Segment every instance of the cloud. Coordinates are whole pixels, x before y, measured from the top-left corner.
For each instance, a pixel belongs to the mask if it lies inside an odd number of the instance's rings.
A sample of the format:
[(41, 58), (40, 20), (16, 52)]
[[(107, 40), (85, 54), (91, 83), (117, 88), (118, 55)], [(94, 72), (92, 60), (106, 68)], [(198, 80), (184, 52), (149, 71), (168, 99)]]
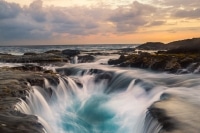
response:
[(34, 22), (30, 21), (31, 20), (26, 18), (26, 17), (21, 16), (16, 19), (2, 20), (0, 22), (0, 39), (3, 40), (17, 40), (22, 39), (26, 40), (33, 39), (37, 39), (48, 38), (49, 34), (50, 35), (43, 27), (43, 25), (40, 25)]
[[(95, 12), (94, 9), (89, 9), (81, 7), (74, 7), (70, 8), (62, 8), (64, 9), (54, 8), (49, 10), (49, 19), (51, 23), (53, 31), (59, 33), (66, 33), (76, 35), (84, 35), (91, 34), (91, 32), (99, 27), (99, 22), (103, 20), (99, 19), (96, 19), (95, 14), (91, 14), (90, 12)], [(90, 10), (92, 11), (89, 11)]]
[(8, 3), (4, 1), (0, 1), (0, 21), (2, 19), (13, 18), (17, 16), (21, 11), (20, 6), (18, 4), (12, 3)]
[(26, 12), (28, 12), (35, 21), (40, 22), (45, 22), (46, 20), (46, 15), (47, 15), (43, 8), (43, 2), (40, 0), (35, 0), (37, 1), (32, 2)]
[(166, 23), (166, 21), (159, 20), (156, 20), (151, 22), (146, 26), (152, 27), (150, 26), (158, 26), (162, 25)]
[(140, 3), (136, 1), (127, 7), (126, 6), (122, 6), (116, 9), (111, 16), (110, 15), (109, 21), (113, 22), (116, 26), (118, 32), (127, 32), (127, 33), (136, 31), (140, 26), (143, 26), (148, 23), (149, 19), (148, 18), (150, 14), (156, 11), (156, 9), (152, 6)]
[(180, 6), (189, 7), (198, 7), (200, 4), (199, 0), (152, 0), (153, 3), (158, 4), (165, 6), (180, 7)]
[(62, 7), (48, 6), (44, 7), (42, 0), (37, 0), (32, 2), (29, 6), (21, 7), (17, 4), (10, 3), (6, 2), (1, 2), (1, 8), (2, 12), (0, 12), (0, 37), (1, 41), (11, 40), (32, 39), (47, 39), (57, 37), (67, 36), (74, 35), (82, 36), (101, 33), (110, 32), (112, 28), (109, 28), (109, 23), (108, 25), (106, 20), (112, 11), (110, 8), (104, 8), (98, 7), (92, 8), (76, 6), (72, 7), (66, 7), (60, 8)]
[(180, 10), (176, 11), (174, 15), (175, 17), (184, 18), (190, 18), (195, 19), (196, 18), (200, 18), (200, 8), (196, 8), (198, 9), (188, 10)]
[(164, 24), (164, 20), (162, 18), (156, 19), (159, 15), (156, 8), (151, 5), (145, 4), (135, 1), (130, 4), (118, 6), (118, 8), (115, 8), (107, 6), (89, 6), (91, 7), (83, 6), (70, 6), (66, 7), (46, 6), (44, 5), (42, 0), (34, 0), (29, 6), (21, 7), (17, 4), (5, 2), (6, 1), (0, 2), (0, 10), (3, 12), (0, 12), (0, 41), (17, 40), (45, 40), (59, 38), (70, 38), (71, 36), (76, 37), (102, 34), (100, 35), (113, 34), (127, 34), (136, 32), (140, 28), (147, 25), (152, 26), (156, 26)]
[(12, 3), (8, 3), (4, 1), (1, 1), (0, 4), (0, 10), (3, 12), (0, 12), (0, 37), (1, 41), (21, 40), (38, 39), (48, 38), (52, 35), (51, 34), (45, 26), (43, 22), (43, 24), (33, 20), (31, 12), (28, 11), (31, 10), (31, 7), (27, 9), (26, 8), (22, 8), (17, 4)]

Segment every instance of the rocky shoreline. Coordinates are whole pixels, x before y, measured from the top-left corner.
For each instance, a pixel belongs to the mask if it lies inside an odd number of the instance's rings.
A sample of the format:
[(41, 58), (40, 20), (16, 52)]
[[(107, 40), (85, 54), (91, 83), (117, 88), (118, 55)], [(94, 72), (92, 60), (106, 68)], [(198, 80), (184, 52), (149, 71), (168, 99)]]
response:
[(108, 62), (109, 65), (114, 65), (120, 67), (130, 67), (146, 69), (151, 70), (158, 72), (165, 72), (182, 74), (187, 73), (200, 73), (200, 70), (198, 70), (200, 65), (200, 58), (199, 54), (189, 54), (191, 55), (185, 54), (152, 54), (143, 52), (139, 54), (134, 54), (128, 55), (126, 56), (122, 55), (117, 59), (110, 59)]
[[(74, 58), (77, 57), (77, 62), (80, 63), (92, 62), (95, 60), (95, 56), (100, 55), (110, 55), (107, 53), (100, 53), (102, 52), (91, 53), (91, 52), (87, 54), (77, 50), (71, 50), (67, 49), (62, 51), (57, 50), (53, 50), (42, 53), (38, 53), (30, 52), (23, 55), (0, 54), (0, 62), (5, 63), (25, 63), (21, 66), (11, 67), (1, 67), (0, 70), (0, 132), (13, 133), (44, 133), (43, 126), (38, 122), (38, 118), (36, 116), (24, 114), (16, 110), (15, 106), (21, 99), (26, 100), (26, 98), (32, 90), (28, 84), (44, 87), (44, 78), (52, 81), (56, 84), (59, 83), (57, 74), (50, 70), (43, 69), (40, 65), (48, 65), (51, 64), (62, 65), (66, 63), (74, 63), (76, 62)], [(163, 48), (164, 44), (160, 43), (147, 43), (143, 45), (138, 47), (138, 49), (143, 50), (157, 50), (158, 52), (154, 53), (140, 52), (137, 55), (135, 49), (131, 49), (133, 48), (122, 49), (114, 53), (122, 55), (117, 59), (110, 59), (108, 62), (109, 65), (113, 65), (119, 67), (130, 67), (146, 69), (152, 70), (157, 72), (184, 73), (200, 73), (200, 54), (197, 47), (194, 52), (194, 46), (200, 43), (195, 39), (196, 44), (192, 44), (191, 52), (187, 47), (176, 46), (173, 50), (172, 48), (167, 49)], [(155, 110), (152, 111), (153, 106), (150, 110), (150, 113), (154, 116)], [(27, 64), (27, 63), (38, 63), (39, 65)], [(159, 51), (160, 50), (166, 50), (164, 51)]]
[[(189, 39), (178, 41), (172, 42), (168, 44), (166, 44), (158, 42), (149, 42), (141, 45), (135, 48), (135, 50), (139, 50), (140, 51), (136, 54), (134, 51), (132, 54), (124, 55), (126, 54), (121, 54), (121, 56), (117, 59), (110, 59), (108, 62), (109, 65), (112, 65), (120, 67), (130, 67), (146, 69), (151, 70), (158, 72), (166, 72), (182, 74), (187, 73), (200, 73), (200, 38), (192, 38), (194, 39)], [(157, 51), (155, 52), (150, 52), (152, 53), (146, 52), (141, 52), (144, 51), (149, 51)]]

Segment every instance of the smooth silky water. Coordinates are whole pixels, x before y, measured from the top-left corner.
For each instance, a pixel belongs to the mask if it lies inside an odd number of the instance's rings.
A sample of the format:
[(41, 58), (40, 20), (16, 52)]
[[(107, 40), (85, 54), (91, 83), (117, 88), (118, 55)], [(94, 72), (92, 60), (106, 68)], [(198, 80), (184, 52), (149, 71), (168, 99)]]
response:
[[(134, 69), (117, 68), (104, 65), (99, 65), (100, 59), (96, 63), (74, 64), (68, 64), (60, 68), (58, 67), (46, 67), (59, 73), (59, 83), (57, 86), (46, 79), (44, 88), (36, 86), (30, 86), (32, 90), (26, 100), (26, 101), (21, 100), (21, 102), (16, 105), (16, 109), (24, 113), (38, 116), (40, 121), (44, 127), (45, 132), (50, 133), (158, 133), (162, 127), (159, 123), (150, 120), (145, 123), (148, 108), (156, 101), (160, 100), (162, 94), (168, 92), (176, 94), (187, 94), (189, 89), (191, 91), (194, 89), (198, 90), (200, 84), (199, 80), (200, 76), (194, 74), (178, 75), (163, 73), (154, 73), (146, 70)], [(194, 97), (192, 101), (197, 101), (199, 97)]]

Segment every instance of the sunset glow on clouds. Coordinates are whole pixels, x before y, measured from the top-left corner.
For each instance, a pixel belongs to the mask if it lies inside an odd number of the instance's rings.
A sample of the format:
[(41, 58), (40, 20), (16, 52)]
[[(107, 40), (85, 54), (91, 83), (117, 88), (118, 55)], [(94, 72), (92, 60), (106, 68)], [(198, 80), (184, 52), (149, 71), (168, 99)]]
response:
[(167, 42), (180, 39), (199, 37), (200, 31), (200, 0), (194, 0), (142, 0), (138, 1), (124, 0), (42, 0), (20, 0), (20, 2), (16, 2), (16, 0), (0, 0), (0, 45), (31, 44), (89, 44), (126, 43), (134, 44), (143, 43), (147, 41), (158, 41)]

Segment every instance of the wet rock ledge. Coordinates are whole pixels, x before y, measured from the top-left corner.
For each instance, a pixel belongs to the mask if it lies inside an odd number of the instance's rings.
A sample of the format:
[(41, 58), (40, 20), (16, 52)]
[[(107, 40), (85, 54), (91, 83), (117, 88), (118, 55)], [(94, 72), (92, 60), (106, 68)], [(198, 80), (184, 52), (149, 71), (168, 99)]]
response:
[(25, 53), (22, 55), (14, 55), (2, 53), (0, 53), (0, 62), (9, 63), (38, 63), (44, 65), (51, 64), (64, 63), (68, 63), (73, 62), (74, 57), (77, 57), (77, 61), (78, 63), (93, 62), (95, 58), (94, 56), (89, 54), (85, 54), (78, 50), (74, 50), (66, 49), (61, 51), (59, 50), (53, 50), (47, 51), (43, 53), (39, 53), (31, 52)]
[[(139, 51), (138, 54), (134, 54), (133, 52), (127, 55), (126, 54), (122, 54), (119, 58), (120, 59), (110, 59), (108, 62), (109, 65), (113, 65), (121, 67), (131, 67), (147, 69), (157, 71), (163, 71), (173, 73), (182, 73), (180, 74), (187, 73), (200, 73), (200, 38), (191, 38), (193, 39), (188, 39), (171, 42), (167, 44), (166, 44), (159, 42), (148, 42), (137, 47), (135, 49)], [(151, 51), (151, 53), (145, 52), (143, 51)]]
[(55, 73), (51, 71), (47, 71), (42, 69), (41, 67), (32, 65), (26, 65), (22, 66), (16, 67), (11, 68), (5, 67), (0, 68), (0, 132), (3, 133), (44, 133), (43, 126), (38, 122), (38, 118), (36, 116), (24, 114), (16, 110), (15, 106), (19, 101), (20, 103), (20, 99), (26, 100), (26, 96), (28, 96), (30, 91), (32, 91), (31, 87), (27, 84), (35, 85), (43, 87), (44, 85), (44, 78), (51, 80), (52, 80), (53, 83), (58, 84), (58, 78)]
[(159, 53), (154, 54), (156, 53), (151, 54), (151, 53), (142, 52), (138, 54), (133, 54), (126, 56), (122, 55), (117, 59), (110, 59), (108, 62), (109, 65), (114, 65), (120, 67), (130, 67), (147, 69), (155, 71), (163, 71), (173, 73), (182, 73), (180, 74), (187, 73), (192, 73), (190, 72), (200, 73), (200, 72), (198, 69), (200, 65), (200, 55), (198, 54), (171, 54), (163, 53), (159, 54)]

